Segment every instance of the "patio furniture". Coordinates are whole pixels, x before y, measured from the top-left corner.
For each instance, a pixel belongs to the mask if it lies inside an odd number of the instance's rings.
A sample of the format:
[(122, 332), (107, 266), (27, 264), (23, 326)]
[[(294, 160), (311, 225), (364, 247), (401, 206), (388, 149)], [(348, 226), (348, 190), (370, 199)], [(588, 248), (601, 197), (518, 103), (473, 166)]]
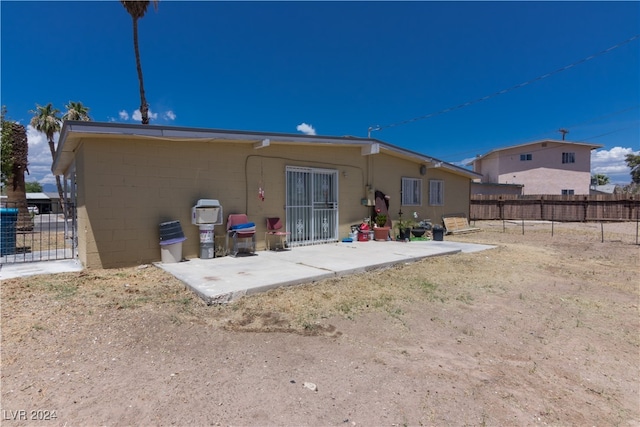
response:
[(229, 250), (230, 255), (236, 257), (241, 252), (255, 253), (255, 225), (253, 222), (249, 222), (246, 214), (230, 214), (227, 221), (227, 228), (226, 245)]
[(271, 249), (270, 241), (273, 236), (278, 237), (279, 241), (279, 245), (282, 250), (286, 249), (285, 245), (285, 241), (290, 232), (282, 231), (283, 225), (279, 217), (270, 217), (266, 219), (266, 224), (267, 230), (265, 233), (265, 239), (267, 250)]

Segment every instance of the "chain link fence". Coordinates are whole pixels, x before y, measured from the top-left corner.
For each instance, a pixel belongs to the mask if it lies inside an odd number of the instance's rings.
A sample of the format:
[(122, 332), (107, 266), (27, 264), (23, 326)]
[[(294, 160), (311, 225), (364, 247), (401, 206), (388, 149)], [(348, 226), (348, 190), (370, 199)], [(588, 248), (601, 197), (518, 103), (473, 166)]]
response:
[(559, 239), (577, 237), (595, 242), (619, 242), (627, 244), (640, 245), (640, 220), (628, 221), (602, 221), (580, 222), (563, 222), (525, 219), (503, 220), (472, 220), (470, 225), (477, 227), (484, 231), (490, 232), (529, 235), (546, 236)]

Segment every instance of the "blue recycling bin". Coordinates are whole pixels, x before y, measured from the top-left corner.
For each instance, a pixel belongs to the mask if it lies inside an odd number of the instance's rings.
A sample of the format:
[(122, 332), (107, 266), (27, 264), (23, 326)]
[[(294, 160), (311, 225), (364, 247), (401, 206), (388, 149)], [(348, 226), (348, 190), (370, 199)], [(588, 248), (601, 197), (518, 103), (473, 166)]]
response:
[(19, 209), (17, 208), (0, 208), (0, 256), (15, 254), (16, 250), (16, 228)]

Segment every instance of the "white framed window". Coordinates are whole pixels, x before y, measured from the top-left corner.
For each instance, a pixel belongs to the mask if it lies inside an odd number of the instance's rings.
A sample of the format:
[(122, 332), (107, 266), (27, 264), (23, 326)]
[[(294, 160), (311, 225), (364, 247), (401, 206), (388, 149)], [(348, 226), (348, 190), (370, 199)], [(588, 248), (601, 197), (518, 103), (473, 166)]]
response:
[(407, 206), (421, 206), (422, 202), (422, 179), (410, 178), (402, 177), (402, 205)]
[(575, 153), (573, 152), (563, 152), (562, 155), (562, 163), (564, 164), (571, 163), (575, 163)]
[(434, 206), (444, 206), (444, 180), (429, 180), (429, 205)]
[(532, 159), (532, 154), (530, 153), (526, 153), (528, 154), (521, 154), (520, 157), (520, 161), (531, 161)]
[(562, 189), (561, 192), (562, 195), (574, 195), (574, 189)]

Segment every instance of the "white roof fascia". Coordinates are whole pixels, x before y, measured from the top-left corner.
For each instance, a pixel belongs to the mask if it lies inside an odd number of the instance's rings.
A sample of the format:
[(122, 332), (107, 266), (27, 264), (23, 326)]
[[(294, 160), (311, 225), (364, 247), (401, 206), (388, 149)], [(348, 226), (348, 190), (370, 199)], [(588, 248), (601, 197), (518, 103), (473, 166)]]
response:
[(361, 146), (363, 155), (376, 154), (382, 149), (404, 155), (426, 163), (436, 164), (445, 169), (474, 178), (483, 176), (467, 169), (409, 150), (375, 139), (349, 136), (339, 137), (260, 132), (252, 132), (210, 129), (170, 127), (147, 125), (95, 122), (77, 121), (65, 121), (61, 131), (55, 159), (52, 165), (52, 170), (55, 175), (64, 175), (72, 164), (73, 153), (83, 138), (89, 135), (124, 135), (172, 140), (180, 139), (187, 140), (195, 139), (241, 141), (256, 144), (268, 139), (271, 143), (304, 143), (351, 146)]
[(429, 164), (434, 167), (445, 169), (455, 173), (467, 176), (473, 179), (482, 177), (482, 175), (473, 171), (426, 155), (386, 143), (380, 142), (385, 150), (412, 157)]
[(43, 199), (47, 200), (51, 198), (45, 193), (43, 192), (33, 192), (31, 193), (26, 193), (26, 198), (29, 200), (39, 199)]

